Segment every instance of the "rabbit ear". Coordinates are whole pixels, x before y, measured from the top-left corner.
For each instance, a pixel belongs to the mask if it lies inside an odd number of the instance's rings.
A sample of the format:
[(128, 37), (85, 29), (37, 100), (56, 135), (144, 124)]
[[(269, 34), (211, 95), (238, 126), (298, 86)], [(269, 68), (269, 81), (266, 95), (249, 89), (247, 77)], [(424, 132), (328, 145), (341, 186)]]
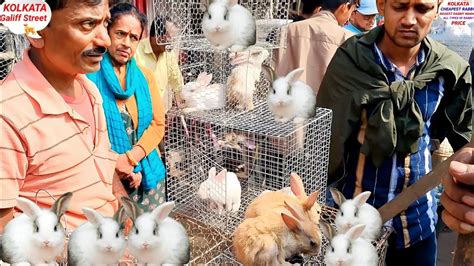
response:
[(304, 185), (299, 175), (295, 173), (291, 173), (290, 176), (290, 186), (291, 190), (298, 198), (302, 200), (306, 200), (307, 199), (307, 195), (304, 189)]
[(203, 73), (200, 73), (196, 80), (199, 85), (204, 86), (208, 86), (212, 79), (212, 74), (208, 74), (205, 72), (201, 72)]
[(358, 195), (353, 199), (357, 207), (358, 208), (362, 206), (362, 205), (366, 203), (371, 194), (371, 192), (370, 191), (367, 191), (363, 192)]
[(216, 175), (216, 168), (214, 167), (212, 167), (209, 171), (208, 175), (209, 179), (213, 179)]
[(286, 75), (286, 79), (288, 80), (289, 84), (292, 84), (299, 79), (299, 78), (304, 71), (304, 69), (302, 68), (297, 68)]
[(354, 240), (360, 237), (362, 234), (366, 226), (365, 224), (359, 224), (352, 227), (347, 231), (346, 235), (352, 240)]
[(154, 217), (156, 222), (159, 223), (168, 216), (174, 207), (175, 205), (174, 201), (170, 201), (172, 202), (167, 202), (162, 204), (154, 210), (152, 212), (153, 217)]
[(320, 229), (325, 236), (330, 240), (336, 235), (336, 232), (333, 226), (326, 222), (321, 220), (319, 223), (319, 225)]
[(270, 81), (272, 84), (275, 81), (276, 77), (275, 71), (270, 65), (266, 64), (262, 64), (262, 69), (264, 73), (266, 79)]
[(305, 216), (300, 213), (300, 209), (291, 202), (284, 201), (285, 206), (288, 211), (297, 219), (301, 219), (302, 216)]
[(315, 191), (307, 198), (304, 204), (304, 208), (306, 212), (307, 211), (311, 209), (317, 200), (317, 199), (319, 195), (319, 191)]
[(213, 179), (218, 182), (220, 183), (224, 182), (225, 178), (227, 174), (227, 170), (225, 169), (224, 169), (218, 173)]
[(17, 198), (17, 207), (21, 209), (28, 217), (33, 218), (37, 216), (40, 212), (41, 210), (42, 209), (33, 202), (25, 198), (19, 197), (21, 198)]
[(59, 220), (61, 217), (66, 211), (69, 205), (72, 198), (73, 193), (72, 192), (68, 192), (64, 194), (59, 198), (58, 198), (51, 208), (51, 210), (54, 214), (55, 213)]
[(295, 231), (299, 230), (299, 221), (294, 217), (290, 215), (283, 213), (281, 213), (281, 216), (283, 220), (286, 225), (291, 231)]
[(99, 226), (101, 222), (104, 218), (104, 216), (98, 212), (93, 209), (85, 207), (81, 209), (89, 222), (96, 226)]
[(120, 225), (128, 218), (126, 212), (124, 208), (124, 206), (121, 206), (117, 212), (114, 215), (113, 219)]
[(200, 3), (200, 8), (202, 12), (206, 12), (209, 6), (211, 1), (209, 0), (201, 0)]
[(121, 198), (122, 206), (123, 208), (126, 213), (134, 222), (136, 218), (137, 218), (139, 214), (139, 210), (137, 204), (129, 198), (124, 196)]
[(344, 196), (340, 191), (335, 188), (330, 188), (330, 192), (336, 204), (340, 207), (346, 200), (346, 198)]

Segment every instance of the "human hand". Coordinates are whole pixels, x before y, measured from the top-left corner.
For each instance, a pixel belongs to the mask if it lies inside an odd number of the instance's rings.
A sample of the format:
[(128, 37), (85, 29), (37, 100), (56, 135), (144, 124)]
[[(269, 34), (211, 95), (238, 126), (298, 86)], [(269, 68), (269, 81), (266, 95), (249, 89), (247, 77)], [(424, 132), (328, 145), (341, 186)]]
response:
[(142, 178), (142, 174), (140, 172), (136, 173), (134, 173), (132, 172), (128, 177), (130, 181), (130, 186), (131, 188), (136, 189), (140, 186)]
[(446, 225), (457, 232), (464, 234), (474, 232), (474, 148), (464, 148), (451, 163), (449, 169), (450, 176), (443, 179), (445, 190), (441, 198), (441, 203), (445, 208), (442, 214), (442, 218)]
[(119, 177), (123, 179), (125, 177), (132, 173), (134, 168), (130, 163), (126, 154), (120, 154), (116, 163), (116, 165), (115, 170)]

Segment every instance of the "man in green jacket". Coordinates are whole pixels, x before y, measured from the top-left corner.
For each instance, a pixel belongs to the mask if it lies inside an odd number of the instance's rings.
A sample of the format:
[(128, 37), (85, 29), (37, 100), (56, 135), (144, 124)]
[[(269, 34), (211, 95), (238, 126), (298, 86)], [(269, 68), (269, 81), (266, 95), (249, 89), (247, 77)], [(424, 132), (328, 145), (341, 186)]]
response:
[[(446, 136), (455, 151), (470, 141), (472, 126), (471, 77), (468, 64), (462, 58), (439, 43), (426, 37), (437, 14), (441, 0), (378, 0), (377, 5), (381, 15), (385, 16), (385, 24), (364, 35), (351, 38), (338, 49), (327, 70), (317, 98), (317, 106), (333, 109), (333, 120), (329, 172), (329, 184), (338, 187), (348, 199), (364, 191), (373, 192), (367, 202), (378, 208), (388, 202), (431, 170), (431, 153), (435, 148), (433, 144), (435, 139), (442, 141)], [(428, 192), (406, 210), (389, 222), (395, 231), (390, 238), (386, 261), (388, 265), (436, 265), (436, 237), (434, 233), (437, 217), (434, 192)]]

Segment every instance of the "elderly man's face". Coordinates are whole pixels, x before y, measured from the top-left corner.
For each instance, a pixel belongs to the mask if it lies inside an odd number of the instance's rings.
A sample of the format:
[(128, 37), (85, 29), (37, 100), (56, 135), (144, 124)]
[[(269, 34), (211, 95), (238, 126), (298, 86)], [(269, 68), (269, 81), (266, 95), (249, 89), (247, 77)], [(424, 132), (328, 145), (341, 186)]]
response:
[(110, 39), (107, 33), (106, 25), (110, 17), (108, 2), (107, 0), (102, 0), (98, 5), (89, 5), (80, 0), (68, 0), (66, 6), (62, 9), (57, 10), (53, 12), (51, 21), (49, 26), (40, 32), (44, 42), (43, 47), (39, 47), (45, 60), (44, 64), (48, 64), (55, 69), (69, 75), (83, 74), (97, 71), (100, 67), (100, 61), (105, 50), (110, 44)]
[(431, 27), (433, 21), (437, 16), (438, 7), (440, 0), (378, 0), (378, 7), (385, 19), (384, 27), (386, 36), (397, 46), (407, 48), (412, 48), (419, 44), (427, 35)]

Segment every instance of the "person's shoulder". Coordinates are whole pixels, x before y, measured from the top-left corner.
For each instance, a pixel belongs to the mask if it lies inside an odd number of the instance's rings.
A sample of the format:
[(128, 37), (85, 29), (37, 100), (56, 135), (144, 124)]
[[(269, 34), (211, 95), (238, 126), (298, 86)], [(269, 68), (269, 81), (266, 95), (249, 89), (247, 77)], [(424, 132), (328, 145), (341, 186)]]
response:
[(10, 124), (15, 125), (18, 129), (23, 127), (33, 121), (37, 120), (42, 114), (37, 102), (20, 86), (21, 81), (21, 77), (19, 77), (13, 72), (6, 77), (1, 86), (2, 92), (0, 95), (0, 110), (2, 110), (2, 119), (8, 120)]

